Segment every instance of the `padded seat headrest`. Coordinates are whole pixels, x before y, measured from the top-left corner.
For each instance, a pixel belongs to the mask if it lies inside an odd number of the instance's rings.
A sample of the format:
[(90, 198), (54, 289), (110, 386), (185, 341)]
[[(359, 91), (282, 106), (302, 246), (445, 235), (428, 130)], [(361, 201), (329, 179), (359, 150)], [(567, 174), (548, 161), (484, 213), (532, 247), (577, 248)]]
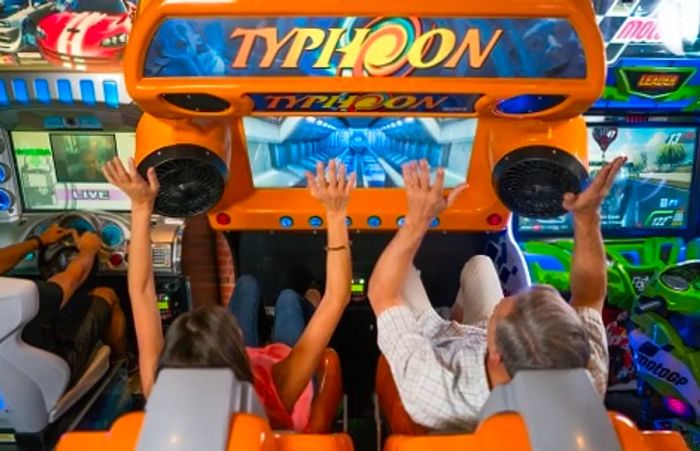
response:
[(39, 294), (37, 286), (33, 281), (13, 278), (0, 277), (0, 341), (5, 339), (22, 326), (27, 323), (36, 316), (39, 308)]
[(247, 413), (266, 418), (265, 412), (258, 399), (252, 384), (238, 381), (230, 369), (164, 369), (159, 374), (145, 409), (146, 413), (137, 448), (140, 451), (167, 450), (199, 450), (224, 451), (228, 445), (230, 420), (233, 413)]
[(619, 441), (602, 400), (594, 388), (591, 378), (586, 369), (572, 369), (570, 370), (528, 371), (519, 371), (510, 383), (495, 387), (479, 415), (480, 422), (498, 413), (513, 412), (517, 413), (524, 419), (532, 451), (591, 450), (621, 451)]

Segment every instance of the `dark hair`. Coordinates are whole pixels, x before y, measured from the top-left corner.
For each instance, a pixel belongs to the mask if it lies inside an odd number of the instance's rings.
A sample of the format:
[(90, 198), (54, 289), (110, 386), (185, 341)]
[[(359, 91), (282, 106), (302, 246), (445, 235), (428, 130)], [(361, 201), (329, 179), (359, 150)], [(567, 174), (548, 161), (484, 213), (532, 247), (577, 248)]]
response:
[(166, 335), (164, 348), (160, 360), (159, 369), (164, 368), (230, 368), (240, 381), (253, 382), (251, 366), (247, 355), (243, 338), (235, 318), (225, 308), (218, 306), (207, 306), (197, 308), (190, 312), (182, 315), (170, 326)]
[(553, 287), (545, 285), (536, 285), (516, 295), (514, 309), (497, 324), (495, 332), (496, 345), (501, 355), (502, 361), (511, 378), (520, 370), (587, 368), (591, 354), (591, 349), (586, 330), (581, 319)]

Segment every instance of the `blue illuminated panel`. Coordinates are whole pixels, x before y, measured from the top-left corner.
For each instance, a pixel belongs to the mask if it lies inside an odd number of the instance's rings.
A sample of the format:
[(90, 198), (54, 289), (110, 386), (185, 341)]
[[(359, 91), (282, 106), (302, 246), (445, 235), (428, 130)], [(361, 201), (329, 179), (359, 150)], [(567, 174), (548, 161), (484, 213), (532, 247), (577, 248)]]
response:
[(44, 79), (35, 79), (34, 82), (34, 87), (36, 99), (39, 103), (48, 104), (51, 102), (51, 97), (48, 80)]
[(0, 105), (9, 105), (9, 97), (6, 89), (5, 84), (1, 79), (0, 82)]
[(9, 210), (12, 205), (13, 201), (11, 196), (7, 191), (0, 189), (0, 211), (5, 211)]
[(27, 85), (25, 81), (21, 79), (15, 79), (11, 81), (15, 100), (19, 103), (25, 104), (29, 103), (29, 94)]
[(95, 89), (94, 84), (92, 80), (81, 80), (79, 84), (80, 85), (81, 97), (83, 103), (91, 106), (96, 104), (96, 100)]
[(104, 96), (105, 102), (109, 107), (114, 108), (119, 108), (119, 95), (117, 83), (114, 81), (104, 81), (103, 84)]
[(57, 83), (58, 98), (61, 103), (68, 104), (73, 104), (73, 96), (71, 84), (69, 80), (63, 79), (59, 79)]

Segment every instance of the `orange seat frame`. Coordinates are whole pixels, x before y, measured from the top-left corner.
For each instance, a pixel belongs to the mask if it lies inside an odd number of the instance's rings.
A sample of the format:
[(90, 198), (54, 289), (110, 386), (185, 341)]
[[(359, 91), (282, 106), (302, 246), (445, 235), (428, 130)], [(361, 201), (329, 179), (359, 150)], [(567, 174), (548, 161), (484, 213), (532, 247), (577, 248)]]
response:
[[(499, 451), (503, 450), (516, 451), (531, 451), (525, 424), (518, 414), (499, 414), (484, 421), (474, 434), (426, 436), (428, 429), (413, 422), (403, 406), (388, 363), (382, 354), (377, 365), (375, 390), (377, 394), (381, 413), (391, 432), (395, 436), (390, 437), (385, 446), (384, 451), (430, 451), (438, 449), (442, 451)], [(629, 418), (614, 412), (609, 412), (609, 416), (624, 451), (687, 451), (688, 447), (679, 433), (670, 431), (640, 431)]]

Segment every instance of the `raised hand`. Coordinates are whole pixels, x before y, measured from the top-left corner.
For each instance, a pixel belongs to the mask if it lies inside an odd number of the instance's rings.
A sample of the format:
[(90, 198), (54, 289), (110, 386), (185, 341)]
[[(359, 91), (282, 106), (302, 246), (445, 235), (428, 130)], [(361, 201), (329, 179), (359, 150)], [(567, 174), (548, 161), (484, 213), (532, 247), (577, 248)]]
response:
[(127, 171), (119, 158), (114, 158), (103, 167), (102, 171), (108, 181), (126, 193), (132, 202), (132, 208), (141, 208), (143, 207), (152, 209), (159, 190), (159, 183), (154, 168), (149, 168), (147, 174), (148, 180), (144, 180), (138, 172), (135, 166), (133, 159), (129, 159), (129, 170)]
[(72, 229), (60, 227), (56, 224), (53, 224), (45, 230), (39, 237), (42, 243), (47, 246), (54, 244), (72, 233), (73, 231)]
[(431, 186), (430, 179), (430, 169), (426, 160), (418, 162), (410, 162), (403, 165), (402, 169), (408, 204), (408, 209), (405, 221), (425, 226), (447, 208), (452, 205), (458, 196), (466, 189), (467, 185), (462, 184), (454, 188), (446, 198), (443, 194), (445, 173), (443, 168), (438, 168), (435, 183)]
[(351, 190), (355, 183), (355, 172), (346, 178), (346, 168), (344, 164), (338, 163), (334, 160), (330, 160), (328, 164), (328, 174), (325, 173), (323, 162), (318, 162), (316, 166), (316, 173), (306, 172), (307, 184), (312, 197), (320, 202), (325, 208), (328, 213), (334, 213), (345, 212), (349, 199)]
[(577, 195), (572, 193), (566, 193), (563, 198), (562, 207), (576, 216), (598, 215), (601, 205), (611, 188), (615, 178), (624, 164), (626, 163), (627, 157), (622, 156), (617, 158), (602, 168), (593, 181), (584, 191)]

